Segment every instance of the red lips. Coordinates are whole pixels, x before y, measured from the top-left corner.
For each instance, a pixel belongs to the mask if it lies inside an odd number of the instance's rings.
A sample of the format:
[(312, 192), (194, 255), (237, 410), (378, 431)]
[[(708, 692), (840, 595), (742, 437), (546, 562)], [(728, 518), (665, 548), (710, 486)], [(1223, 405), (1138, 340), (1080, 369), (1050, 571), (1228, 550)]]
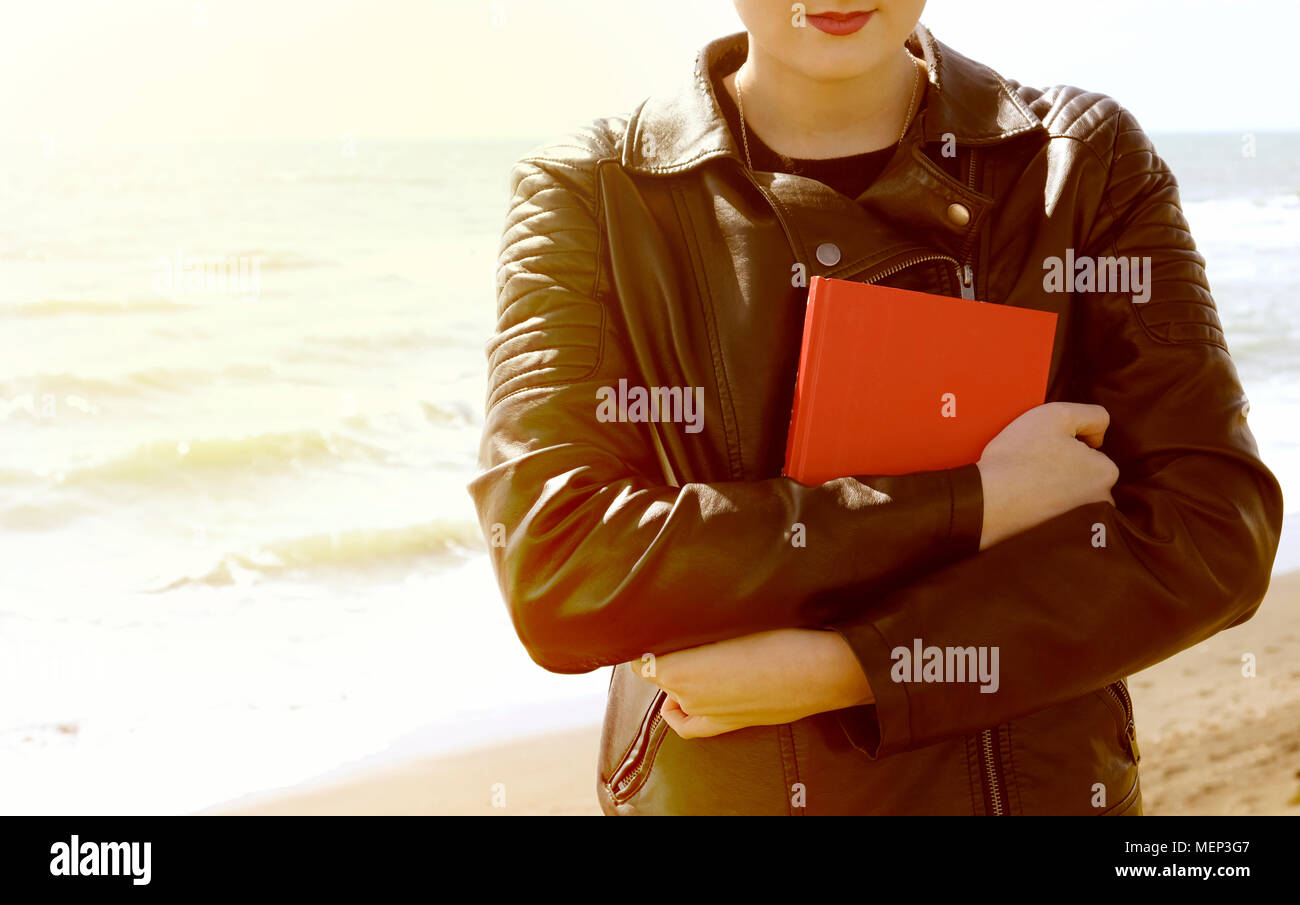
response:
[(806, 21), (814, 27), (825, 33), (838, 36), (850, 35), (861, 29), (873, 15), (873, 11), (847, 13), (833, 12), (806, 15)]

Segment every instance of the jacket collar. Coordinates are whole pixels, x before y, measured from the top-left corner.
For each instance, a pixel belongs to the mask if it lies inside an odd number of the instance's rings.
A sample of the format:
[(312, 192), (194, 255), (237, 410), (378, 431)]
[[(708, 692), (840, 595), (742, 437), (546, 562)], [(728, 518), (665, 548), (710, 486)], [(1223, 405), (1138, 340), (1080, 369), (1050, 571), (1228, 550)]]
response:
[[(728, 62), (734, 69), (747, 55), (748, 33), (741, 32), (709, 42), (698, 54), (692, 78), (675, 95), (653, 96), (645, 101), (630, 121), (622, 159), (625, 169), (646, 174), (680, 173), (711, 159), (728, 156), (741, 160), (740, 153), (717, 101), (710, 76), (711, 70)], [(960, 145), (987, 145), (1044, 127), (1002, 77), (989, 68), (962, 55), (934, 39), (929, 30), (919, 23), (907, 42), (907, 50), (927, 62), (930, 84), (923, 109), (912, 125), (928, 141), (941, 141), (944, 133), (951, 133)]]

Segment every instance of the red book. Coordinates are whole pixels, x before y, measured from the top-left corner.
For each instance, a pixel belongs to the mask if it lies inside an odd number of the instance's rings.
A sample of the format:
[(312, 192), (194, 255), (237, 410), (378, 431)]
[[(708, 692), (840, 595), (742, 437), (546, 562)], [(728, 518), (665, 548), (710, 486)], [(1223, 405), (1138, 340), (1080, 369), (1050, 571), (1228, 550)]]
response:
[(812, 277), (783, 474), (809, 486), (849, 475), (893, 475), (952, 468), (977, 461), (988, 442), (1016, 417), (1044, 402), (1057, 314), (841, 280)]

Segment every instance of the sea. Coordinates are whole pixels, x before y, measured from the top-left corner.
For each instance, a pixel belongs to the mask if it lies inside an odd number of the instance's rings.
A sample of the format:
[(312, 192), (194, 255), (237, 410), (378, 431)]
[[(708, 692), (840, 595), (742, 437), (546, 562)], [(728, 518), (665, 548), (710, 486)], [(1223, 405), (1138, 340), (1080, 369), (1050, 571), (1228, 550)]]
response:
[[(0, 608), (0, 813), (104, 814), (192, 812), (366, 770), (401, 759), (466, 749), (599, 720), (609, 673), (551, 675), (532, 663), (510, 627), (466, 487), (475, 472), (486, 380), (485, 344), (494, 325), (494, 261), (507, 205), (509, 165), (546, 136), (505, 140), (96, 143), (48, 139), (0, 144)], [(1300, 134), (1156, 135), (1157, 148), (1179, 178), (1185, 212), (1203, 254), (1264, 457), (1283, 482), (1290, 514), (1300, 493)], [(1281, 565), (1300, 563), (1291, 516)]]

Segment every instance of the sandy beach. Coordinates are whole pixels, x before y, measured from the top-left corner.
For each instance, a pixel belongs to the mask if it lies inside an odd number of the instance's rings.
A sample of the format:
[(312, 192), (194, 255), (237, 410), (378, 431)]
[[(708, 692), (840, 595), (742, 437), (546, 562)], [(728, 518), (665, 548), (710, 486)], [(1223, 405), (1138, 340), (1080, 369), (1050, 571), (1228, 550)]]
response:
[[(1300, 571), (1275, 576), (1267, 598), (1254, 618), (1131, 678), (1139, 730), (1146, 815), (1300, 815)], [(342, 780), (328, 781), (230, 803), (210, 813), (277, 815), (597, 815), (593, 772), (600, 727), (593, 726), (469, 752), (416, 760)], [(1254, 655), (1256, 676), (1243, 676), (1244, 654)]]

